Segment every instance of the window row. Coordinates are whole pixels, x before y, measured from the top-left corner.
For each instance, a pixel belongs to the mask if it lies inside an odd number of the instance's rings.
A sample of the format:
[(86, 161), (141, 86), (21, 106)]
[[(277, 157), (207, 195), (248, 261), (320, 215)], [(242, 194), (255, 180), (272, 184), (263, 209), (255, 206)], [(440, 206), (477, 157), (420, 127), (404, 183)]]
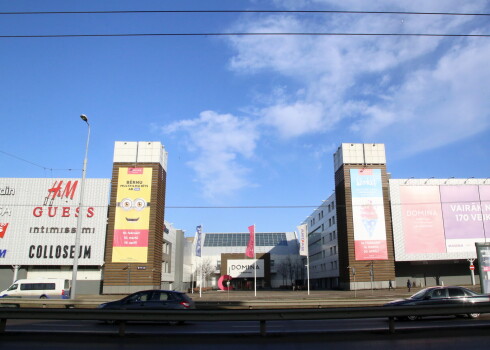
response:
[[(223, 246), (232, 247), (247, 246), (249, 241), (249, 237), (250, 237), (248, 233), (227, 233), (221, 234), (207, 233), (204, 238), (204, 247), (216, 247)], [(255, 238), (255, 246), (272, 246), (287, 245), (287, 239), (285, 233), (256, 233)]]

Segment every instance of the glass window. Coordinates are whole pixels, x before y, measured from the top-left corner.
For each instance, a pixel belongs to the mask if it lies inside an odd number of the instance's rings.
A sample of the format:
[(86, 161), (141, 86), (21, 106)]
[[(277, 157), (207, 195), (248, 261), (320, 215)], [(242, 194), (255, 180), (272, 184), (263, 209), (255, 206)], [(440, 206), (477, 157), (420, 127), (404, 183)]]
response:
[(442, 288), (440, 289), (436, 289), (432, 291), (431, 299), (439, 299), (447, 297), (447, 290)]
[[(249, 235), (248, 233), (229, 233), (217, 234), (211, 233), (205, 235), (204, 242), (203, 246), (208, 247), (244, 247), (248, 245)], [(270, 246), (287, 245), (287, 241), (285, 233), (256, 233), (256, 246)]]
[(449, 295), (449, 297), (464, 297), (465, 295), (464, 291), (460, 289), (456, 288), (450, 288), (448, 289)]
[(9, 287), (7, 291), (16, 290), (17, 290), (18, 284), (13, 284), (13, 285)]
[(139, 293), (132, 295), (128, 298), (128, 302), (136, 303), (138, 302), (145, 301), (149, 300), (149, 297), (151, 292), (142, 292), (140, 293)]
[(154, 292), (154, 294), (152, 298), (152, 300), (161, 301), (165, 301), (169, 299), (168, 296), (168, 294), (164, 292)]
[(43, 285), (43, 289), (46, 290), (55, 290), (56, 288), (56, 287), (55, 283), (46, 283)]

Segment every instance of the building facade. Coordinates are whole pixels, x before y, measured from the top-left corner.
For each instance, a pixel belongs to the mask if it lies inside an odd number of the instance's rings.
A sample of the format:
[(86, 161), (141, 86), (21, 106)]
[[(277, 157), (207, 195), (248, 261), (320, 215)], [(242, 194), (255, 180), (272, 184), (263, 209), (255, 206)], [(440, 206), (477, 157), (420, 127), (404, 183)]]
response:
[(113, 170), (106, 245), (103, 286), (103, 293), (109, 294), (113, 293), (132, 292), (144, 289), (157, 289), (161, 287), (162, 275), (162, 266), (172, 263), (162, 259), (164, 240), (164, 222), (167, 158), (167, 153), (160, 142), (116, 142), (114, 151)]
[[(202, 245), (200, 257), (193, 254), (193, 273), (196, 286), (208, 288), (218, 288), (219, 280), (222, 276), (232, 276), (231, 285), (232, 289), (244, 290), (278, 288), (289, 288), (304, 280), (304, 269), (299, 258), (299, 246), (295, 232), (274, 232), (270, 233), (256, 232), (255, 237), (255, 259), (246, 256), (245, 254), (250, 237), (250, 233), (203, 233), (201, 239)], [(194, 254), (196, 251), (196, 245), (198, 240), (197, 232), (194, 241)]]
[[(337, 288), (339, 285), (339, 251), (337, 234), (336, 207), (335, 194), (333, 194), (321, 204), (313, 213), (304, 220), (302, 224), (306, 224), (308, 228), (308, 245), (310, 287), (314, 289), (326, 289)], [(304, 259), (304, 266), (308, 262)]]
[[(83, 208), (79, 209), (81, 188), (80, 179), (64, 178), (34, 178), (26, 179), (0, 178), (0, 288), (5, 289), (16, 280), (22, 278), (62, 278), (71, 280), (75, 254), (78, 254), (78, 272), (77, 277), (79, 293), (99, 293), (104, 261), (104, 250), (109, 190), (109, 179), (86, 179), (83, 203)], [(75, 240), (78, 218), (81, 212), (80, 250), (75, 253)]]
[[(339, 289), (353, 289), (388, 288), (391, 281), (392, 286), (404, 286), (409, 279), (416, 286), (478, 283), (479, 278), (471, 272), (478, 270), (475, 243), (486, 243), (490, 238), (490, 179), (433, 179), (392, 179), (387, 171), (384, 144), (342, 144), (334, 155), (335, 181), (335, 192), (304, 221), (309, 227), (309, 250), (311, 282), (314, 287), (325, 288), (335, 287), (334, 282), (337, 277)], [(325, 207), (335, 208), (330, 217), (325, 216)], [(334, 269), (335, 259), (338, 259), (338, 270)], [(331, 271), (325, 273), (330, 263)]]
[[(58, 278), (71, 279), (74, 255), (78, 254), (78, 294), (114, 293), (125, 294), (141, 289), (164, 288), (186, 291), (196, 288), (222, 288), (225, 276), (233, 289), (290, 288), (306, 288), (307, 276), (305, 265), (309, 262), (309, 282), (312, 289), (338, 288), (352, 290), (404, 286), (408, 279), (417, 286), (479, 283), (479, 278), (470, 272), (479, 270), (475, 244), (490, 242), (490, 179), (412, 179), (392, 179), (388, 172), (384, 144), (343, 143), (334, 154), (335, 191), (302, 222), (308, 227), (308, 259), (299, 255), (299, 242), (296, 232), (256, 232), (255, 237), (255, 258), (246, 255), (251, 233), (202, 233), (200, 251), (196, 254), (197, 237), (185, 237), (185, 233), (164, 220), (165, 204), (167, 154), (160, 142), (115, 142), (113, 179), (87, 179), (82, 209), (78, 208), (80, 201), (80, 179), (57, 178), (39, 179), (0, 178), (0, 289), (5, 289), (15, 280), (22, 278)], [(75, 253), (75, 235), (80, 212), (81, 216), (80, 250)], [(485, 279), (490, 281), (490, 272), (486, 271)]]

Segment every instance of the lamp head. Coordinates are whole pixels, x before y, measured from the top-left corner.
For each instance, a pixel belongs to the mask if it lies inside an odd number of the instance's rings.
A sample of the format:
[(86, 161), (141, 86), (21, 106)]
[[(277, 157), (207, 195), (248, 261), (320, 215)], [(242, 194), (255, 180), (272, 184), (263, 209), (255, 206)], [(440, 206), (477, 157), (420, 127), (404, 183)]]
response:
[(82, 120), (88, 123), (88, 118), (85, 116), (87, 115), (81, 114), (80, 117)]

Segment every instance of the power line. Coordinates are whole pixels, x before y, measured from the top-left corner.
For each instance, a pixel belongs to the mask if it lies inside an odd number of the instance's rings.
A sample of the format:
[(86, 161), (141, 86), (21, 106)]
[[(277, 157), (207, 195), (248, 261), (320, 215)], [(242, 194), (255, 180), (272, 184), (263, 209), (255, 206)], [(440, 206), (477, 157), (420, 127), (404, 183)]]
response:
[(0, 153), (2, 153), (6, 155), (16, 159), (35, 166), (43, 169), (44, 170), (55, 171), (66, 170), (70, 171), (77, 170), (82, 170), (80, 169), (58, 169), (46, 167), (30, 161), (17, 156), (6, 152), (1, 150), (0, 149)]
[(366, 14), (409, 15), (432, 15), (455, 16), (490, 16), (490, 13), (469, 13), (447, 12), (423, 12), (401, 11), (355, 11), (333, 10), (112, 10), (108, 11), (40, 11), (6, 12), (0, 12), (0, 15), (55, 15), (78, 14), (138, 14), (175, 13), (214, 13), (218, 14), (227, 13), (251, 13), (292, 14)]
[(390, 36), (413, 37), (468, 37), (483, 38), (490, 37), (490, 34), (459, 34), (415, 33), (345, 33), (323, 32), (268, 32), (248, 32), (241, 33), (237, 32), (233, 33), (226, 33), (213, 32), (209, 33), (135, 33), (105, 34), (56, 34), (34, 35), (0, 35), (1, 39), (10, 38), (68, 38), (91, 37), (152, 37), (175, 36)]
[[(180, 206), (166, 205), (164, 209), (288, 209), (311, 208), (322, 208), (322, 206), (316, 205), (271, 205), (227, 206), (196, 206), (182, 205)], [(487, 205), (490, 201), (488, 200), (481, 200), (477, 201), (473, 200), (463, 200), (459, 201), (427, 202), (390, 202), (390, 204), (373, 204), (373, 207), (399, 207), (416, 205), (421, 206), (413, 210), (422, 212), (426, 210), (420, 208), (426, 206), (439, 205), (437, 206), (448, 205), (466, 205), (473, 204), (477, 206)], [(21, 204), (8, 204), (8, 206), (17, 207), (27, 207), (38, 206), (38, 204), (32, 203), (25, 203)], [(338, 203), (335, 207), (342, 208), (346, 208), (346, 204), (339, 205)], [(67, 207), (78, 207), (78, 204), (71, 205), (63, 204)], [(362, 204), (352, 204), (351, 207), (362, 207)], [(93, 207), (107, 207), (103, 205), (90, 205)], [(436, 211), (431, 209), (427, 209), (427, 211)], [(489, 214), (484, 213), (483, 215), (488, 216)], [(482, 210), (481, 209), (475, 209), (475, 211)]]

